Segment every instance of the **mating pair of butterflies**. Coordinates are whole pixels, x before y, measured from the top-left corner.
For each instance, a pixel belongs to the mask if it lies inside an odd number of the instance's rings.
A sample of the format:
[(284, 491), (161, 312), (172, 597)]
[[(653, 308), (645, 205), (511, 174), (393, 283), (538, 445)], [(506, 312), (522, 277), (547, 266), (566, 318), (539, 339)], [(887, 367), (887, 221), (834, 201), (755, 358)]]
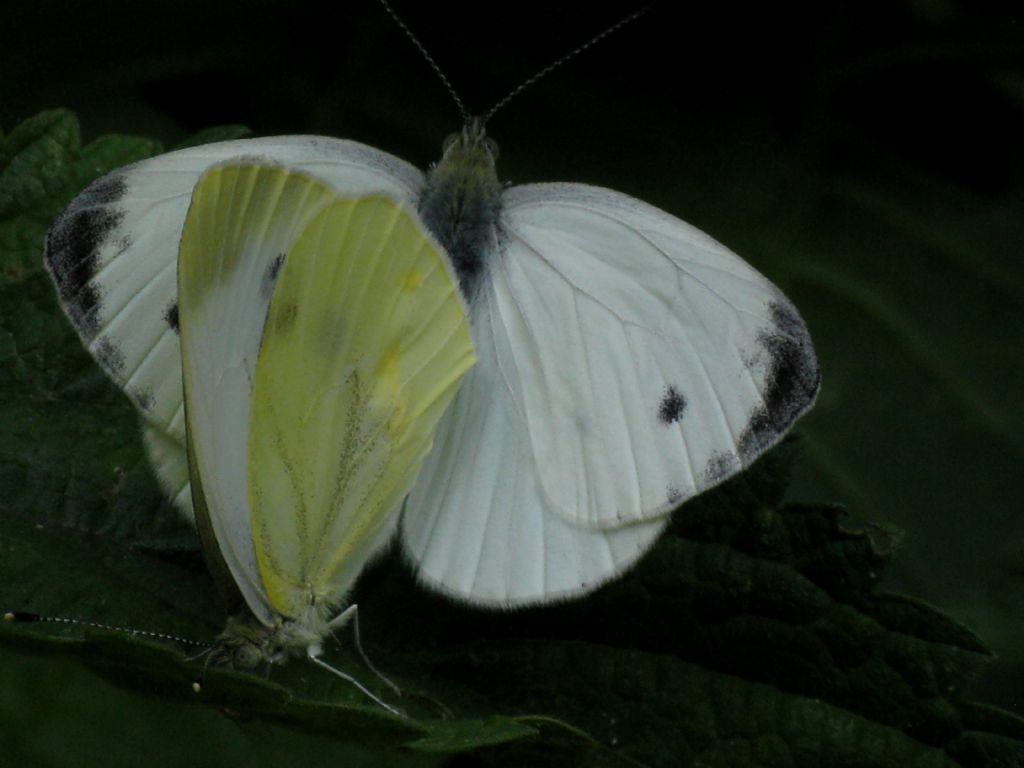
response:
[(476, 122), (448, 140), (442, 159), (427, 175), (391, 155), (352, 141), (300, 136), (223, 142), (166, 154), (113, 172), (83, 191), (56, 222), (47, 240), (46, 261), (65, 309), (89, 351), (140, 410), (153, 467), (180, 510), (194, 513), (209, 563), (239, 616), (233, 640), (262, 656), (316, 648), (365, 564), (397, 535), (422, 584), (475, 605), (509, 607), (569, 598), (592, 590), (633, 564), (656, 541), (674, 507), (739, 471), (774, 444), (812, 404), (819, 387), (818, 366), (807, 329), (791, 302), (767, 279), (712, 238), (668, 214), (614, 191), (577, 184), (500, 185), (495, 168), (495, 147)]

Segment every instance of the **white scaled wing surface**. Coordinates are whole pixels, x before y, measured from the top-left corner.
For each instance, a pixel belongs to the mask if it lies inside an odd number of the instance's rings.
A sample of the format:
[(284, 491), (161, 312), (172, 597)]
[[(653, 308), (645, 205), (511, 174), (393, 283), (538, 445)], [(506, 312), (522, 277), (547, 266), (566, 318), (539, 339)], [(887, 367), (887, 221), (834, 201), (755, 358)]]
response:
[(427, 583), (480, 604), (511, 605), (547, 601), (584, 592), (627, 568), (656, 538), (672, 509), (745, 467), (774, 443), (813, 402), (819, 385), (818, 367), (807, 330), (795, 308), (777, 288), (744, 261), (695, 228), (623, 194), (582, 185), (550, 184), (512, 188), (503, 195), (496, 253), (489, 255), (470, 313), (479, 362), (467, 378), (443, 424), (403, 518), (403, 541)]
[(523, 415), (544, 493), (559, 515), (586, 526), (607, 527), (657, 517), (746, 466), (776, 442), (813, 401), (819, 385), (818, 366), (806, 327), (794, 306), (774, 285), (734, 254), (691, 226), (625, 195), (578, 185), (540, 185), (513, 190), (505, 199), (506, 250), (492, 277), (513, 353), (500, 361)]
[(312, 136), (289, 136), (224, 142), (172, 152), (119, 169), (94, 182), (75, 199), (53, 225), (47, 239), (45, 260), (64, 308), (88, 350), (139, 409), (146, 426), (146, 443), (162, 483), (182, 509), (190, 509), (185, 460), (176, 276), (176, 258), (192, 190), (205, 170), (227, 160), (277, 164), (313, 175), (349, 195), (381, 193), (403, 201), (414, 201), (424, 176), (412, 166), (388, 154), (354, 142)]
[(401, 528), (404, 546), (416, 563), (419, 578), (434, 589), (481, 605), (504, 607), (552, 601), (589, 591), (628, 567), (654, 542), (668, 518), (603, 530), (576, 525), (556, 513), (544, 494), (525, 423), (501, 366), (512, 354), (493, 289), (484, 285), (471, 310), (478, 365), (468, 373), (435, 438), (435, 446), (407, 500)]

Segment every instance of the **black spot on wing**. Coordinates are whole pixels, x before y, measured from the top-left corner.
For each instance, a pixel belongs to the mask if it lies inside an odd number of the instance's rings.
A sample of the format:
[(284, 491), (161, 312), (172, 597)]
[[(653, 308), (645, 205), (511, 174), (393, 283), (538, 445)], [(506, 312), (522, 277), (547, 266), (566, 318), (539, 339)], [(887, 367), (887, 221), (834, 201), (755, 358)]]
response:
[(179, 319), (179, 311), (177, 302), (173, 302), (167, 309), (164, 314), (164, 319), (168, 325), (176, 334), (180, 334)]
[(795, 308), (787, 302), (777, 301), (770, 306), (771, 325), (760, 333), (758, 341), (768, 360), (768, 370), (762, 394), (763, 403), (753, 410), (738, 443), (739, 451), (744, 463), (748, 464), (783, 435), (798, 417), (808, 409), (816, 397), (820, 384), (820, 373), (814, 349), (807, 329)]
[(681, 491), (674, 486), (669, 486), (667, 490), (667, 502), (671, 505), (677, 505), (683, 500), (683, 495)]
[(261, 282), (261, 296), (268, 301), (272, 295), (274, 286), (284, 263), (286, 255), (283, 252), (274, 258), (267, 267), (263, 275)]
[(97, 270), (98, 251), (109, 238), (123, 218), (125, 212), (115, 206), (126, 194), (126, 185), (123, 175), (111, 174), (96, 181), (82, 192), (57, 219), (47, 235), (44, 259), (57, 287), (60, 299), (67, 313), (85, 338), (93, 338), (98, 330), (97, 311), (100, 305), (101, 297), (96, 286), (90, 282)]
[(686, 407), (686, 400), (678, 390), (673, 386), (668, 386), (661, 401), (658, 412), (658, 417), (661, 422), (666, 425), (677, 422), (680, 420)]

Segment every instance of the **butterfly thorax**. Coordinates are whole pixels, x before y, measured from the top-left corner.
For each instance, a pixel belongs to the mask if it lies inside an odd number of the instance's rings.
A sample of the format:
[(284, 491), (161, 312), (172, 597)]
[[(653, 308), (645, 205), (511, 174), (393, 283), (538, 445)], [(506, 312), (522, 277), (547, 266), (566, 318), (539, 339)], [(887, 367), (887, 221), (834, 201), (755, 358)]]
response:
[(469, 298), (483, 268), (486, 254), (496, 246), (496, 228), (501, 202), (501, 185), (497, 177), (495, 164), (498, 152), (496, 143), (486, 136), (482, 124), (475, 119), (466, 124), (460, 132), (449, 136), (445, 142), (442, 158), (428, 173), (425, 187), (419, 202), (418, 209), (426, 225), (451, 257), (464, 295)]

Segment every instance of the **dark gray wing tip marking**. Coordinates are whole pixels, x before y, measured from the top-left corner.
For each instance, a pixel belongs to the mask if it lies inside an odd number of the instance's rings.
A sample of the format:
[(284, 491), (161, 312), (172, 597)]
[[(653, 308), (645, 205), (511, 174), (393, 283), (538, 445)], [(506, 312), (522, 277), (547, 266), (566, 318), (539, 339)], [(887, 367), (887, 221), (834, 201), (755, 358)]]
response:
[(710, 458), (704, 470), (702, 479), (706, 488), (717, 484), (742, 469), (742, 464), (738, 457), (728, 451), (723, 451), (713, 454)]
[(123, 372), (125, 365), (123, 355), (120, 350), (108, 337), (103, 336), (96, 343), (93, 352), (96, 358), (104, 368), (104, 369), (113, 374), (119, 374)]
[(90, 339), (94, 337), (98, 329), (97, 311), (100, 305), (101, 297), (97, 288), (91, 281), (97, 270), (98, 251), (111, 235), (125, 215), (116, 205), (126, 194), (127, 187), (123, 174), (113, 173), (98, 179), (77, 196), (57, 219), (47, 235), (44, 258), (47, 267), (57, 287), (61, 302), (67, 313), (82, 335)]
[(785, 299), (771, 303), (770, 308), (771, 324), (760, 333), (758, 340), (768, 359), (768, 370), (762, 395), (763, 403), (753, 410), (737, 444), (744, 464), (748, 464), (780, 438), (799, 416), (803, 414), (813, 403), (820, 386), (820, 371), (809, 333), (797, 310)]
[(130, 395), (139, 409), (144, 412), (148, 413), (152, 410), (155, 400), (153, 393), (149, 390), (138, 389), (131, 392)]
[(674, 386), (670, 385), (666, 389), (665, 393), (660, 403), (658, 413), (658, 417), (661, 422), (666, 425), (678, 422), (681, 419), (687, 404), (686, 400), (683, 396)]
[(669, 486), (667, 489), (667, 503), (673, 506), (677, 505), (683, 500), (683, 494), (676, 486)]

